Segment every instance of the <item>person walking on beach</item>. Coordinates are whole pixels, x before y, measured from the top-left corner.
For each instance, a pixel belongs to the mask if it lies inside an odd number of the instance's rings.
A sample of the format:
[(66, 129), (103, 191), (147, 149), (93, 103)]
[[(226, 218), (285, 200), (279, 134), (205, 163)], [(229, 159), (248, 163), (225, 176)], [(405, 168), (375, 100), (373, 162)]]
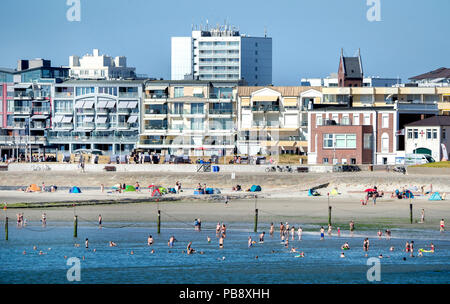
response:
[(322, 226), (320, 229), (320, 240), (323, 240), (324, 238), (324, 229)]
[(443, 233), (445, 229), (445, 224), (444, 219), (441, 219), (440, 224), (440, 232)]
[(104, 190), (104, 184), (101, 184), (101, 191), (103, 194)]
[(99, 228), (103, 227), (102, 226), (102, 218), (101, 214), (99, 214), (98, 221)]
[(425, 219), (425, 211), (423, 208), (421, 211), (421, 218), (420, 223), (424, 223)]
[(337, 234), (339, 238), (340, 236), (340, 227), (337, 227)]
[(350, 228), (350, 232), (352, 237), (353, 237), (354, 227), (354, 222), (352, 219), (349, 224)]

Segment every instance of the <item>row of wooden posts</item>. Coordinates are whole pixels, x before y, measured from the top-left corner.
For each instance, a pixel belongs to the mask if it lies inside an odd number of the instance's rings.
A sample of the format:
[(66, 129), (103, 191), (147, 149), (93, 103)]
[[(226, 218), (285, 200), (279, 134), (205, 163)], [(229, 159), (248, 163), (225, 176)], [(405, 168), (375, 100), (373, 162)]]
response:
[[(258, 217), (257, 198), (255, 198), (255, 207), (254, 228), (254, 229), (255, 234), (258, 230)], [(78, 234), (78, 216), (74, 214), (74, 226), (73, 237), (77, 238)], [(157, 213), (157, 233), (160, 234), (161, 222), (161, 212), (158, 208)], [(328, 225), (331, 225), (332, 215), (332, 206), (329, 205), (329, 197), (328, 200)], [(5, 224), (5, 240), (8, 240), (8, 217), (6, 217)], [(410, 203), (409, 208), (410, 206), (410, 222), (412, 225), (413, 221), (413, 204)]]

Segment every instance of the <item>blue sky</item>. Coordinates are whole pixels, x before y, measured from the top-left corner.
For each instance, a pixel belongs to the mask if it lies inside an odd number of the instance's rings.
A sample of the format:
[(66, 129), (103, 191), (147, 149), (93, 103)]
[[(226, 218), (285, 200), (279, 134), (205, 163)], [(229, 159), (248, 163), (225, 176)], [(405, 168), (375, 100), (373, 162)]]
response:
[(254, 36), (263, 36), (265, 26), (273, 42), (273, 85), (298, 85), (301, 77), (326, 77), (331, 72), (336, 72), (341, 47), (347, 56), (353, 56), (360, 47), (366, 76), (399, 77), (404, 81), (409, 77), (444, 66), (449, 67), (450, 40), (448, 36), (448, 13), (450, 9), (450, 0), (381, 0), (381, 21), (369, 22), (366, 17), (369, 7), (364, 0), (225, 0), (221, 1), (213, 0), (81, 0), (81, 22), (69, 22), (66, 18), (66, 13), (69, 8), (65, 0), (2, 0), (0, 12), (0, 66), (14, 68), (19, 58), (44, 58), (52, 60), (53, 65), (68, 65), (68, 56), (91, 53), (93, 48), (98, 48), (102, 52), (113, 56), (122, 55), (127, 56), (129, 66), (135, 66), (138, 73), (154, 77), (170, 79), (170, 36), (189, 36), (192, 24), (205, 24), (207, 19), (210, 25), (225, 22), (238, 26), (241, 32)]

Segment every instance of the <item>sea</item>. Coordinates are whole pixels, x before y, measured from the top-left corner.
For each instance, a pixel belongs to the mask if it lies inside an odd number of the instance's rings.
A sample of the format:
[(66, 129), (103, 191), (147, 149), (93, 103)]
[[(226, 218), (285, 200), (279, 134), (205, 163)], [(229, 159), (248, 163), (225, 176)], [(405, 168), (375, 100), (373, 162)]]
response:
[[(155, 224), (122, 222), (106, 223), (100, 229), (96, 223), (79, 221), (76, 238), (74, 236), (74, 224), (67, 222), (49, 222), (44, 228), (39, 222), (27, 224), (23, 227), (18, 227), (13, 223), (9, 223), (7, 241), (3, 227), (0, 234), (0, 283), (5, 284), (354, 284), (450, 284), (450, 233), (428, 230), (391, 229), (392, 237), (389, 241), (383, 236), (380, 240), (375, 230), (356, 231), (352, 237), (346, 230), (338, 237), (335, 230), (330, 237), (326, 232), (324, 240), (320, 240), (319, 226), (305, 225), (301, 241), (296, 234), (293, 241), (289, 235), (289, 247), (282, 242), (278, 231), (269, 236), (269, 223), (258, 223), (258, 233), (253, 232), (253, 223), (228, 223), (224, 248), (219, 248), (215, 227), (216, 223), (202, 223), (202, 230), (197, 232), (190, 223), (163, 223), (158, 234)], [(406, 241), (415, 241), (414, 258), (404, 251)], [(417, 248), (429, 249), (431, 241), (436, 247), (435, 253), (424, 252), (422, 256), (417, 256)], [(367, 255), (363, 250), (363, 240), (369, 237), (370, 245)], [(347, 241), (351, 249), (344, 252), (345, 257), (341, 257), (341, 247)], [(186, 245), (191, 241), (194, 254), (186, 255)], [(290, 251), (292, 247), (305, 254), (303, 258)], [(173, 235), (176, 240), (173, 247), (168, 247), (168, 240)], [(265, 230), (264, 243), (259, 243), (259, 234)], [(151, 247), (146, 242), (151, 234), (155, 243)], [(250, 248), (247, 243), (249, 236), (254, 242)], [(109, 241), (114, 241), (118, 245), (110, 248)], [(86, 237), (90, 245), (85, 248)]]

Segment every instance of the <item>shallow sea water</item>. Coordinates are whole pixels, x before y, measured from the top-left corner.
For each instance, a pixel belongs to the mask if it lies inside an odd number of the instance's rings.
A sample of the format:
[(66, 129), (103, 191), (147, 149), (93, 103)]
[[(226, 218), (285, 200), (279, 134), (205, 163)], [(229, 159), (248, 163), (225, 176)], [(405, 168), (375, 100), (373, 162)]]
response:
[[(79, 222), (78, 238), (73, 238), (73, 223), (49, 223), (45, 229), (37, 223), (31, 223), (21, 228), (9, 224), (9, 240), (5, 241), (4, 228), (0, 234), (0, 283), (38, 283), (42, 284), (69, 283), (66, 276), (68, 269), (73, 265), (68, 265), (65, 256), (79, 258), (81, 265), (81, 283), (86, 284), (134, 283), (203, 284), (271, 284), (284, 283), (288, 284), (311, 283), (368, 283), (367, 272), (372, 265), (367, 265), (367, 259), (382, 254), (385, 258), (381, 259), (381, 281), (376, 283), (404, 283), (421, 284), (450, 283), (450, 238), (447, 233), (442, 234), (437, 231), (392, 229), (392, 240), (378, 239), (375, 231), (360, 231), (351, 238), (345, 230), (339, 238), (334, 231), (333, 237), (325, 236), (325, 240), (319, 241), (318, 227), (304, 226), (315, 231), (304, 232), (301, 240), (288, 241), (290, 245), (305, 253), (305, 258), (298, 258), (281, 244), (278, 230), (273, 237), (268, 236), (269, 224), (260, 222), (260, 231), (266, 230), (265, 244), (256, 243), (249, 249), (247, 245), (248, 236), (257, 242), (259, 233), (253, 233), (253, 224), (234, 223), (227, 225), (227, 234), (223, 249), (219, 249), (214, 229), (216, 223), (203, 223), (203, 231), (197, 232), (189, 225), (177, 223), (164, 223), (158, 236), (155, 225), (144, 223), (107, 223), (100, 229), (91, 223)], [(427, 248), (432, 241), (436, 248), (436, 253), (424, 253), (423, 257), (411, 257), (403, 251), (406, 240), (414, 240), (416, 249)], [(365, 236), (369, 236), (370, 246), (368, 257), (363, 256), (362, 243)], [(197, 253), (190, 255), (183, 253), (189, 240), (197, 252), (204, 251), (204, 255)], [(341, 246), (347, 240), (351, 249), (345, 252), (346, 258), (340, 258)], [(172, 234), (178, 240), (172, 249), (168, 247), (167, 241)], [(153, 246), (147, 246), (147, 238), (150, 233), (156, 242)], [(89, 237), (89, 250), (84, 247), (84, 239)], [(108, 247), (109, 240), (117, 242), (117, 247)], [(211, 236), (211, 243), (207, 243), (207, 236)], [(395, 246), (394, 252), (389, 251), (390, 246)], [(78, 243), (81, 247), (75, 247), (73, 243)], [(151, 249), (155, 250), (154, 254), (149, 253)], [(32, 250), (35, 244), (38, 250)], [(45, 254), (39, 255), (41, 249)]]

